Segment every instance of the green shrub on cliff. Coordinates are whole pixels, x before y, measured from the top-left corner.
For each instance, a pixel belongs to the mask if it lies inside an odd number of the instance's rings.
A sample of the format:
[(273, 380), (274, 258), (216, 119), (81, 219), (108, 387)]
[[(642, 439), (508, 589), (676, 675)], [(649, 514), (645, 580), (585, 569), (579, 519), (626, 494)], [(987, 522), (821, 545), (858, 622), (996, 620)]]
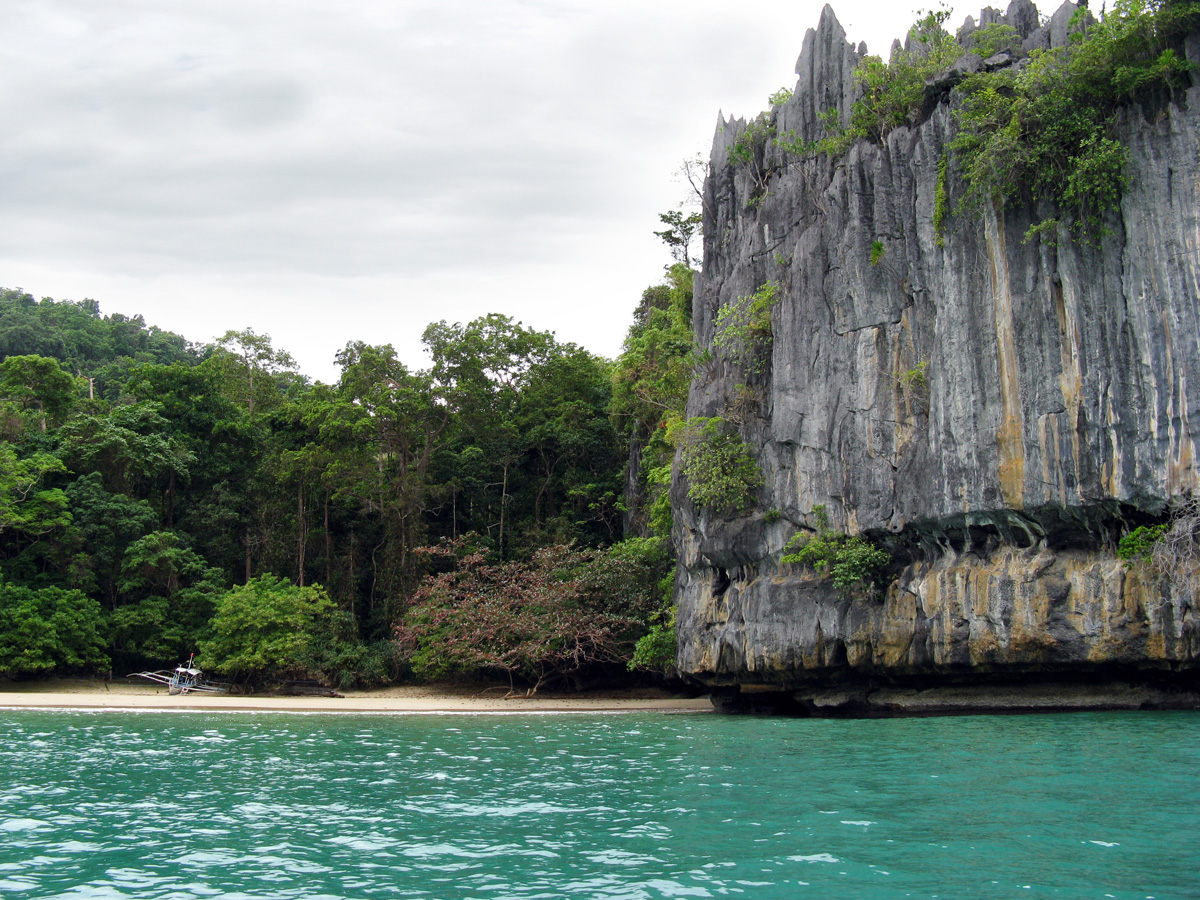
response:
[(751, 177), (753, 189), (750, 201), (753, 206), (761, 199), (772, 171), (764, 160), (764, 152), (769, 142), (775, 138), (776, 130), (774, 115), (770, 110), (760, 114), (746, 125), (730, 148), (729, 157), (732, 164), (745, 169)]
[(950, 14), (948, 10), (926, 12), (910, 29), (905, 49), (898, 50), (887, 64), (878, 56), (866, 55), (855, 70), (854, 77), (863, 94), (852, 107), (848, 132), (852, 136), (879, 141), (892, 129), (915, 120), (921, 113), (925, 100), (925, 82), (947, 68), (963, 53), (962, 48), (943, 27)]
[(978, 28), (970, 34), (966, 40), (967, 49), (985, 59), (1003, 51), (1019, 52), (1023, 41), (1018, 31), (1011, 26), (999, 23), (991, 23)]
[(739, 297), (719, 309), (715, 324), (713, 346), (722, 350), (730, 361), (740, 366), (749, 374), (762, 374), (768, 367), (773, 339), (772, 314), (778, 299), (778, 286), (772, 282), (759, 287), (753, 294)]
[(815, 505), (813, 511), (817, 524), (816, 534), (800, 533), (794, 536), (785, 547), (781, 562), (811, 567), (818, 575), (829, 577), (833, 585), (844, 593), (859, 592), (872, 594), (877, 590), (883, 571), (892, 561), (889, 555), (861, 536), (850, 536), (831, 528), (825, 505)]
[(1151, 526), (1141, 526), (1120, 538), (1116, 554), (1130, 566), (1145, 564), (1181, 589), (1194, 592), (1200, 579), (1200, 493), (1174, 497), (1169, 505), (1169, 521)]
[(1168, 529), (1167, 525), (1161, 524), (1154, 526), (1141, 526), (1121, 538), (1118, 545), (1117, 553), (1118, 557), (1127, 563), (1151, 561), (1155, 546)]
[(946, 219), (949, 213), (947, 190), (947, 183), (948, 161), (946, 154), (942, 154), (938, 162), (938, 175), (935, 187), (933, 222), (935, 237), (935, 244), (939, 247), (944, 246), (944, 238)]
[(720, 418), (695, 417), (675, 424), (670, 430), (669, 439), (677, 446), (680, 471), (688, 483), (687, 497), (699, 507), (717, 515), (741, 513), (753, 504), (755, 491), (763, 482), (762, 472), (741, 437)]

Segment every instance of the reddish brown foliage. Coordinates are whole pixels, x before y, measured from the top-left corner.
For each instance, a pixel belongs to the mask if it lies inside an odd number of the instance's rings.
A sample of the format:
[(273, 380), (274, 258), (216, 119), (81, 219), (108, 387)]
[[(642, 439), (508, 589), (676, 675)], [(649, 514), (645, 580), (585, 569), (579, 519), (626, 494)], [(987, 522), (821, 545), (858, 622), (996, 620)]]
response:
[[(425, 578), (412, 598), (412, 605), (395, 636), (418, 676), (437, 677), (455, 674), (501, 674), (530, 683), (529, 694), (554, 681), (576, 680), (589, 668), (628, 661), (637, 638), (646, 632), (648, 620), (657, 607), (655, 585), (662, 561), (646, 555), (640, 559), (634, 555), (557, 546), (539, 550), (529, 562), (487, 563), (485, 552), (472, 551), (458, 559), (454, 570)], [(436, 555), (455, 556), (465, 548), (461, 539), (428, 550)]]

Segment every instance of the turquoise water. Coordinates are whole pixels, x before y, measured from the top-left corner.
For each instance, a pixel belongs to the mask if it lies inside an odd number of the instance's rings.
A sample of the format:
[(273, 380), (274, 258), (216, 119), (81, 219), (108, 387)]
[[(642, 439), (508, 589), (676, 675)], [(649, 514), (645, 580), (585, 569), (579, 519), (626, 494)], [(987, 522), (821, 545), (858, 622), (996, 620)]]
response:
[(778, 720), (679, 714), (403, 716), (0, 711), (0, 896), (10, 898), (434, 898), (661, 898), (740, 896), (751, 898), (1200, 898), (1200, 715), (1148, 713), (853, 721)]

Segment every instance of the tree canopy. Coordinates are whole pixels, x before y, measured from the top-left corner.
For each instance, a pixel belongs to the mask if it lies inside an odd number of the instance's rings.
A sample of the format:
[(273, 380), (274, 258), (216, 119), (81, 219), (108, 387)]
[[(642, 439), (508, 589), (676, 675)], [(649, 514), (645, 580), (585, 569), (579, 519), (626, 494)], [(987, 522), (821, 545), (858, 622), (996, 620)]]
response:
[[(103, 314), (93, 301), (37, 300), (20, 290), (0, 291), (0, 571), (10, 640), (0, 656), (0, 675), (169, 667), (199, 649), (204, 664), (246, 683), (307, 673), (352, 684), (398, 676), (404, 663), (394, 636), (444, 567), (421, 548), (470, 533), (482, 568), (540, 573), (549, 547), (585, 568), (608, 566), (603, 548), (625, 537), (624, 475), (628, 454), (623, 418), (632, 400), (614, 400), (614, 364), (498, 313), (463, 323), (433, 322), (423, 334), (430, 364), (419, 370), (402, 362), (391, 345), (350, 342), (336, 355), (341, 374), (334, 384), (310, 383), (269, 336), (247, 329), (228, 331), (210, 345), (197, 346), (134, 318)], [(604, 611), (625, 630), (591, 654), (597, 659), (628, 651), (648, 626), (637, 596), (628, 611)], [(636, 375), (654, 390), (682, 397), (683, 371), (657, 372), (654, 352)], [(675, 332), (687, 328), (680, 299), (664, 301)], [(559, 626), (592, 628), (580, 605)], [(690, 270), (676, 265), (673, 283), (690, 283)], [(660, 587), (654, 583), (649, 603), (660, 607)], [(626, 373), (617, 379), (618, 393), (628, 396)], [(518, 677), (541, 678), (527, 665)]]

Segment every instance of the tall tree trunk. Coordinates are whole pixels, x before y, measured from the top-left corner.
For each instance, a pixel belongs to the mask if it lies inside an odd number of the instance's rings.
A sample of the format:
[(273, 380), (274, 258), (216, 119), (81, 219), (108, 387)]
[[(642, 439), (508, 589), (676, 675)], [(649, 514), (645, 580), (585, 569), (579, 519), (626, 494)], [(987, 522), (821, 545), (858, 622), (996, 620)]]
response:
[(298, 543), (298, 586), (305, 587), (305, 561), (306, 539), (304, 496), (304, 481), (300, 479), (298, 485), (297, 503)]
[(502, 491), (499, 526), (499, 539), (498, 543), (500, 558), (501, 560), (505, 559), (504, 544), (505, 517), (507, 501), (507, 486), (509, 462), (506, 458), (503, 468)]
[(352, 608), (357, 607), (357, 590), (355, 574), (355, 533), (351, 530), (350, 535), (349, 570), (349, 594), (351, 598)]
[(324, 502), (324, 521), (325, 543), (325, 551), (326, 563), (325, 568), (326, 576), (325, 581), (327, 587), (331, 584), (331, 573), (332, 547), (329, 516), (330, 498), (330, 491), (326, 487)]

